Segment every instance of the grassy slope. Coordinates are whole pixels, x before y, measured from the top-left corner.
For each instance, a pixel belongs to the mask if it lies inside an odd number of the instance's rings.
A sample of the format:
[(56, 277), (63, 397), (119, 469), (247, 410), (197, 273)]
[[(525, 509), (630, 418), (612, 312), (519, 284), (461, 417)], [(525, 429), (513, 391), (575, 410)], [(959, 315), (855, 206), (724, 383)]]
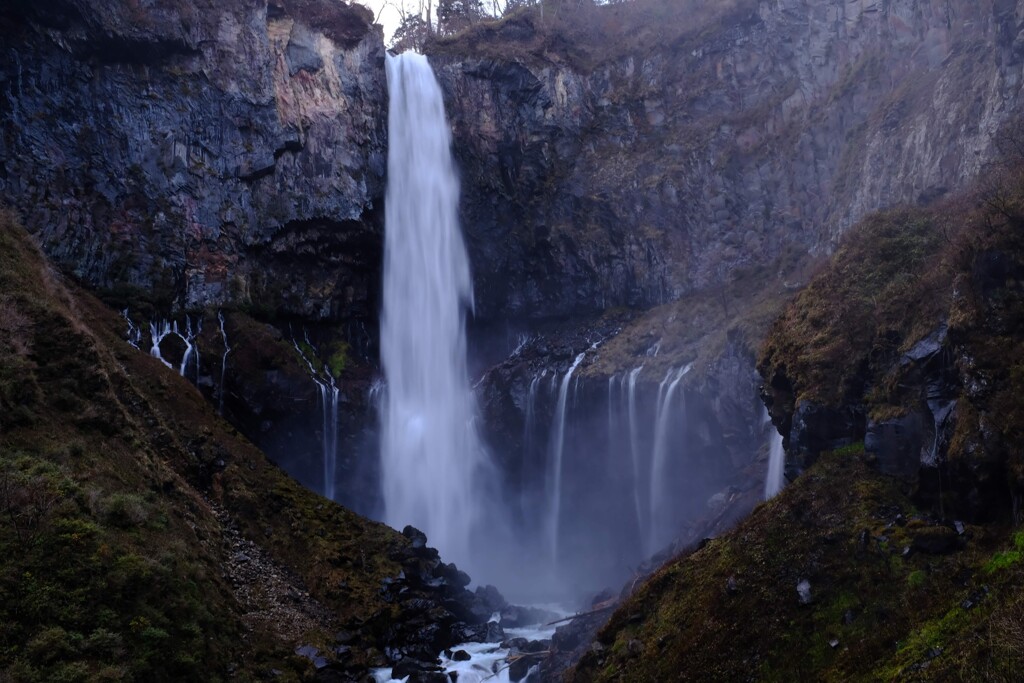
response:
[(785, 384), (794, 404), (804, 399), (831, 407), (855, 404), (873, 419), (884, 420), (904, 414), (920, 400), (920, 381), (901, 359), (906, 351), (944, 324), (948, 325), (948, 343), (962, 392), (958, 400), (957, 431), (947, 455), (953, 463), (988, 458), (1003, 462), (1018, 489), (1024, 482), (1024, 457), (1017, 446), (1024, 435), (1024, 414), (1019, 397), (1024, 394), (1024, 294), (1019, 277), (1024, 270), (1024, 155), (1015, 155), (984, 178), (973, 191), (931, 209), (906, 209), (872, 216), (847, 235), (828, 267), (802, 292), (771, 329), (758, 368), (774, 390)]
[(300, 488), (217, 416), (192, 385), (119, 339), (122, 321), (94, 298), (60, 282), (9, 212), (0, 213), (0, 680), (221, 680), (232, 667), (242, 681), (275, 665), (289, 677), (303, 673), (306, 664), (290, 656), (295, 643), (328, 641), (327, 633), (274, 633), (274, 626), (243, 618), (242, 607), (225, 574), (224, 528), (214, 512), (219, 505), (239, 530), (296, 573), (311, 593), (336, 615), (338, 625), (369, 622), (368, 631), (388, 620), (390, 608), (377, 597), (380, 579), (399, 570), (387, 558), (389, 548), (405, 541), (389, 529), (361, 518)]

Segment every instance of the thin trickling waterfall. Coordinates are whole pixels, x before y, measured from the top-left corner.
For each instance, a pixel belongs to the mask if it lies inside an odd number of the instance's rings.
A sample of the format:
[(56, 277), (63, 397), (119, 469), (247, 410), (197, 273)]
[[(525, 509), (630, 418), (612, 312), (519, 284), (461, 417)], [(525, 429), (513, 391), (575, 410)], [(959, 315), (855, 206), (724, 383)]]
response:
[(533, 452), (535, 427), (536, 401), (538, 387), (543, 374), (533, 376), (528, 390), (525, 409), (523, 443), (523, 448), (524, 456), (529, 458)]
[(470, 540), (473, 527), (482, 514), (481, 473), (488, 471), (487, 458), (474, 428), (475, 401), (469, 387), (466, 365), (465, 312), (472, 302), (469, 261), (457, 220), (459, 188), (451, 153), (451, 137), (445, 116), (441, 90), (425, 57), (412, 53), (386, 57), (390, 98), (389, 123), (388, 183), (386, 200), (383, 305), (381, 317), (381, 360), (388, 387), (382, 406), (381, 466), (386, 521), (398, 528), (410, 523), (424, 530), (444, 555), (464, 563), (471, 559)]
[(692, 365), (688, 365), (675, 371), (669, 370), (659, 389), (658, 406), (656, 411), (655, 436), (652, 458), (650, 482), (650, 535), (647, 551), (654, 552), (659, 549), (659, 545), (671, 540), (671, 529), (665, 526), (670, 522), (667, 518), (667, 502), (670, 492), (667, 486), (667, 450), (668, 430), (672, 417), (672, 402), (677, 389), (682, 379), (691, 369)]
[(137, 349), (139, 349), (142, 342), (142, 331), (134, 323), (129, 314), (129, 309), (125, 308), (121, 313), (123, 319), (127, 322), (128, 326), (126, 333), (126, 340), (128, 344)]
[(564, 450), (567, 397), (569, 385), (575, 371), (585, 357), (585, 353), (580, 353), (563, 378), (560, 386), (550, 444), (550, 459), (551, 467), (549, 479), (549, 539), (552, 562), (557, 563), (559, 543), (559, 535), (561, 515), (561, 506), (563, 467), (562, 463)]
[(616, 375), (611, 375), (608, 380), (607, 398), (608, 416), (608, 443), (611, 444), (614, 442), (615, 434), (615, 403), (614, 403)]
[(320, 383), (321, 397), (323, 408), (323, 468), (324, 496), (331, 500), (335, 500), (338, 444), (339, 390), (332, 376), (329, 384)]
[[(335, 496), (338, 443), (339, 404), (340, 392), (335, 380), (326, 367), (322, 367), (322, 372), (318, 372), (311, 358), (308, 357), (303, 348), (293, 337), (293, 345), (306, 365), (314, 382), (318, 388), (321, 400), (322, 430), (322, 471), (323, 483), (322, 494), (327, 498), (333, 500)], [(305, 348), (312, 349), (312, 345), (307, 335), (304, 340)]]
[(222, 310), (218, 311), (219, 330), (222, 338), (224, 349), (221, 367), (220, 382), (218, 392), (218, 409), (220, 414), (223, 415), (224, 408), (225, 386), (227, 358), (231, 350), (229, 345), (225, 328), (225, 322)]
[(785, 483), (784, 475), (785, 459), (785, 454), (783, 446), (783, 435), (772, 425), (770, 414), (764, 409), (762, 420), (763, 426), (769, 431), (769, 459), (764, 488), (764, 496), (766, 500), (775, 496), (783, 487)]
[(520, 512), (524, 517), (535, 518), (536, 512), (536, 500), (529, 487), (525, 483), (535, 460), (536, 454), (537, 428), (536, 411), (537, 395), (541, 380), (546, 374), (546, 369), (532, 378), (527, 392), (524, 416), (524, 422), (522, 442), (523, 483), (519, 493)]

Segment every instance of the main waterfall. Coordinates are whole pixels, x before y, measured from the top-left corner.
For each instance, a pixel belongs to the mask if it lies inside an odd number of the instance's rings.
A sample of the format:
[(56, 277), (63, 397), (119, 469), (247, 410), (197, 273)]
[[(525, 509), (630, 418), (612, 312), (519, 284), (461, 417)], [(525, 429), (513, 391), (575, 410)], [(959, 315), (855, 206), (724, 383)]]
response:
[(411, 53), (387, 57), (387, 76), (390, 96), (388, 174), (381, 344), (381, 358), (387, 386), (381, 405), (381, 463), (386, 522), (398, 528), (410, 523), (422, 529), (445, 556), (466, 564), (471, 559), (469, 548), (471, 531), (481, 516), (483, 495), (480, 478), (487, 469), (486, 455), (473, 423), (476, 409), (466, 373), (465, 311), (473, 302), (468, 257), (457, 219), (459, 185), (450, 151), (451, 138), (444, 110), (441, 90), (425, 57)]

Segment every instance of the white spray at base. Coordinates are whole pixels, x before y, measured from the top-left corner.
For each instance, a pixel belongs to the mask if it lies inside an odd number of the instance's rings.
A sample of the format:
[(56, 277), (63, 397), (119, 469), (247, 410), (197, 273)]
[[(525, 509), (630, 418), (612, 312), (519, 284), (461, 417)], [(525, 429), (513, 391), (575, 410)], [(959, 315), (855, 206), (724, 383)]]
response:
[[(497, 643), (464, 643), (451, 648), (450, 653), (462, 651), (469, 655), (468, 659), (458, 661), (449, 656), (449, 652), (443, 652), (439, 654), (440, 665), (444, 673), (459, 683), (512, 683), (509, 658), (517, 653)], [(551, 625), (538, 624), (522, 628), (505, 628), (506, 642), (519, 638), (529, 641), (541, 641), (550, 640), (554, 635), (555, 627)], [(392, 669), (387, 667), (370, 671), (375, 683), (391, 683)], [(538, 607), (552, 611), (561, 618), (570, 615), (559, 606), (546, 604)], [(536, 672), (540, 665), (534, 665), (525, 680), (536, 680)]]
[(475, 401), (469, 387), (466, 364), (465, 314), (472, 301), (469, 261), (457, 219), (459, 186), (450, 149), (451, 141), (440, 88), (425, 57), (409, 52), (386, 59), (390, 99), (389, 122), (388, 181), (386, 198), (383, 303), (381, 318), (381, 360), (387, 386), (381, 412), (381, 460), (385, 521), (398, 529), (409, 523), (423, 530), (443, 555), (465, 565), (470, 559), (470, 536), (484, 509), (479, 477), (487, 470), (487, 457), (474, 427)]

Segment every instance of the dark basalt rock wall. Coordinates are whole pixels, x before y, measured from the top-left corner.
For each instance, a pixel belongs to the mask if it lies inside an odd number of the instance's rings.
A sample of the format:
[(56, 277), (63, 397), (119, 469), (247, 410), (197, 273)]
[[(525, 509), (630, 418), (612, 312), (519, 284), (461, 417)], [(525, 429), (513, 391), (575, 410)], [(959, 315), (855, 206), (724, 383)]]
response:
[(14, 2), (0, 9), (0, 96), (5, 110), (0, 125), (0, 197), (20, 210), (28, 226), (56, 262), (93, 287), (146, 289), (159, 304), (189, 309), (226, 305), (246, 305), (308, 319), (375, 318), (380, 255), (386, 127), (382, 38), (367, 9), (338, 2), (261, 0), (136, 3), (95, 0), (70, 0), (44, 3)]
[(1010, 1), (957, 2), (896, 0), (892, 2), (791, 0), (784, 2), (737, 2), (708, 26), (689, 14), (671, 41), (624, 49), (635, 36), (597, 22), (587, 38), (561, 39), (537, 15), (523, 14), (498, 26), (428, 47), (445, 90), (464, 176), (464, 216), (477, 282), (477, 314), (485, 319), (566, 317), (617, 306), (645, 307), (726, 281), (737, 267), (773, 261), (789, 243), (804, 251), (826, 252), (839, 235), (866, 213), (889, 205), (932, 201), (974, 177), (991, 154), (991, 139), (1001, 122), (1020, 107), (1024, 6)]

